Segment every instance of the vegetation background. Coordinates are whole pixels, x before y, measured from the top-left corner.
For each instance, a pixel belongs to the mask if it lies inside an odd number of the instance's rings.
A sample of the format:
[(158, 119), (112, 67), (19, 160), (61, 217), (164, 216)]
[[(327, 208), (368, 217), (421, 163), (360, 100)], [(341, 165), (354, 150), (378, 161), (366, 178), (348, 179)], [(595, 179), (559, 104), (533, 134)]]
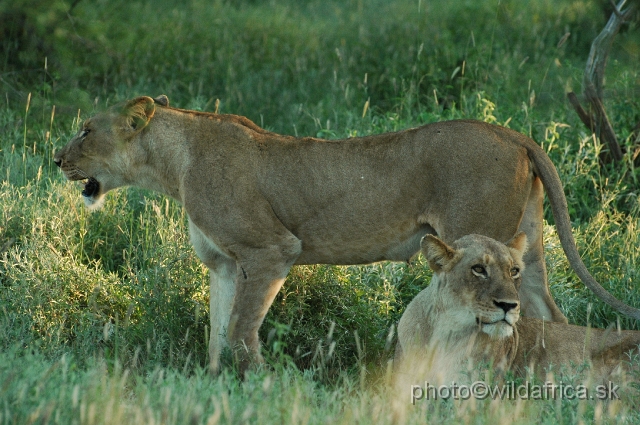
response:
[[(307, 0), (191, 0), (178, 3), (166, 0), (7, 0), (0, 5), (0, 423), (118, 424), (123, 423), (425, 423), (428, 419), (473, 423), (493, 421), (638, 423), (640, 398), (630, 388), (621, 401), (584, 400), (424, 402), (412, 407), (408, 394), (398, 402), (385, 385), (394, 344), (392, 328), (413, 296), (429, 283), (430, 273), (420, 255), (409, 264), (385, 263), (356, 267), (294, 267), (260, 331), (270, 367), (255, 373), (242, 385), (230, 369), (217, 378), (207, 375), (208, 276), (189, 245), (184, 213), (178, 204), (159, 195), (132, 188), (111, 193), (103, 210), (90, 214), (83, 208), (79, 188), (65, 181), (52, 162), (52, 154), (70, 139), (82, 119), (117, 102), (138, 95), (167, 94), (174, 106), (244, 115), (264, 127), (279, 133), (337, 138), (399, 130), (445, 119), (473, 118), (508, 126), (536, 139), (554, 160), (564, 184), (578, 245), (589, 270), (614, 296), (640, 307), (638, 259), (640, 252), (640, 210), (637, 159), (640, 81), (640, 34), (637, 15), (616, 37), (606, 71), (605, 104), (616, 133), (626, 151), (623, 163), (599, 165), (600, 143), (581, 123), (566, 100), (566, 91), (579, 91), (589, 47), (613, 11), (608, 1), (560, 0)], [(569, 268), (547, 210), (545, 248), (552, 293), (572, 324), (639, 329), (638, 323), (619, 315), (593, 297)], [(581, 375), (557, 374), (565, 383), (580, 382)]]

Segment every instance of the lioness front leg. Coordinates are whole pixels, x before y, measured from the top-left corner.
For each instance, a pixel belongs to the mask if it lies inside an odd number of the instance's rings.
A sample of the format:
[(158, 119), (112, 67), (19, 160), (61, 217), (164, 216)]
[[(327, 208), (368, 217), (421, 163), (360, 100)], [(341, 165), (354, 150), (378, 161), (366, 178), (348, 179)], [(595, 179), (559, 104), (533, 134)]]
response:
[(291, 235), (277, 245), (271, 245), (263, 248), (243, 250), (242, 254), (237, 261), (238, 272), (237, 276), (235, 301), (231, 313), (228, 334), (228, 339), (241, 375), (253, 364), (263, 363), (263, 359), (260, 353), (260, 344), (258, 336), (258, 331), (276, 295), (280, 289), (290, 268), (301, 253), (301, 243), (295, 236)]
[(209, 269), (210, 279), (210, 321), (209, 356), (209, 370), (214, 374), (219, 373), (219, 362), (222, 349), (227, 345), (226, 334), (234, 301), (236, 281), (236, 261), (227, 256), (189, 220), (189, 230), (191, 241), (198, 256)]
[(222, 264), (216, 269), (209, 269), (210, 275), (210, 337), (208, 351), (209, 349), (209, 368), (211, 373), (217, 374), (219, 371), (220, 356), (224, 347), (227, 345), (226, 337), (236, 290), (235, 279), (236, 272), (235, 265), (231, 262)]

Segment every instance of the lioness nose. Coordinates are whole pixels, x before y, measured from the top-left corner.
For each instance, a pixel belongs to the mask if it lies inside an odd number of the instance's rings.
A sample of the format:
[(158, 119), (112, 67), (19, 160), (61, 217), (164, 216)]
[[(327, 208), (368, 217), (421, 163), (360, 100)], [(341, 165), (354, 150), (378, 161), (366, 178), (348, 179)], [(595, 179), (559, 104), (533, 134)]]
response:
[(494, 304), (505, 312), (505, 314), (509, 312), (510, 310), (515, 309), (518, 305), (518, 303), (494, 301)]
[(55, 157), (54, 162), (59, 168), (61, 166), (62, 160), (57, 158), (56, 159)]

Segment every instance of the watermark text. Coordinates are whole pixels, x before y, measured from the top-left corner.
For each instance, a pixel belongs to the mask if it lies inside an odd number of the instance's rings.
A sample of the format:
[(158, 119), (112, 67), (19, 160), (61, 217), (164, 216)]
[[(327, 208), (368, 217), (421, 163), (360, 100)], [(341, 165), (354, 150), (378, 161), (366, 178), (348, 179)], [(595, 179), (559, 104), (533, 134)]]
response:
[(513, 381), (500, 384), (489, 384), (483, 381), (476, 381), (468, 385), (453, 382), (449, 385), (435, 385), (425, 382), (424, 386), (418, 385), (411, 385), (411, 403), (415, 405), (420, 400), (438, 400), (442, 399), (467, 400), (473, 398), (481, 400), (488, 399), (515, 400), (515, 399), (532, 400), (558, 399), (577, 400), (619, 400), (618, 392), (619, 386), (612, 382), (595, 386), (591, 391), (587, 386), (558, 383), (548, 381), (541, 383), (533, 383), (526, 381), (517, 384)]

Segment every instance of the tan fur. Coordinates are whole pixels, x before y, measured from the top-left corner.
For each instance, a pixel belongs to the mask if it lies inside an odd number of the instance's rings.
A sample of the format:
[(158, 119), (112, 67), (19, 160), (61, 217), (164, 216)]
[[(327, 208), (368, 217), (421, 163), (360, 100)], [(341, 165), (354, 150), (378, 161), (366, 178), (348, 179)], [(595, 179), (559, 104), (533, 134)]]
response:
[(560, 235), (570, 261), (583, 280), (593, 288), (573, 242), (565, 199), (557, 173), (545, 153), (531, 140), (514, 131), (476, 121), (455, 121), (432, 124), (400, 132), (338, 141), (283, 136), (263, 130), (244, 117), (205, 113), (171, 108), (165, 95), (154, 99), (141, 96), (88, 119), (78, 134), (54, 156), (70, 181), (90, 178), (85, 188), (85, 202), (94, 208), (107, 191), (127, 184), (158, 191), (181, 201), (188, 215), (191, 240), (198, 255), (211, 271), (211, 369), (216, 370), (225, 332), (242, 359), (242, 368), (251, 360), (260, 361), (258, 329), (292, 264), (355, 264), (386, 260), (409, 260), (419, 249), (419, 240), (426, 234), (436, 234), (449, 243), (468, 233), (481, 233), (504, 241), (522, 229), (533, 243), (523, 261), (528, 265), (520, 294), (525, 315), (561, 321), (566, 320), (548, 293), (542, 246), (542, 181), (547, 189)]
[[(520, 305), (518, 290), (524, 265), (521, 258), (525, 250), (524, 233), (520, 233), (505, 245), (485, 236), (469, 235), (458, 240), (450, 247), (436, 237), (427, 235), (422, 244), (423, 252), (434, 272), (430, 285), (416, 296), (407, 308), (398, 325), (398, 341), (394, 361), (395, 387), (404, 394), (412, 385), (466, 383), (476, 379), (473, 374), (481, 363), (492, 364), (495, 371), (501, 373), (511, 370), (518, 376), (526, 376), (527, 367), (534, 371), (543, 379), (550, 365), (581, 365), (586, 362), (591, 364), (592, 377), (601, 381), (610, 376), (618, 366), (629, 360), (628, 352), (637, 352), (640, 341), (640, 331), (616, 331), (586, 328), (557, 322), (544, 322), (537, 318), (519, 317)], [(486, 276), (473, 271), (479, 266), (486, 270)]]

